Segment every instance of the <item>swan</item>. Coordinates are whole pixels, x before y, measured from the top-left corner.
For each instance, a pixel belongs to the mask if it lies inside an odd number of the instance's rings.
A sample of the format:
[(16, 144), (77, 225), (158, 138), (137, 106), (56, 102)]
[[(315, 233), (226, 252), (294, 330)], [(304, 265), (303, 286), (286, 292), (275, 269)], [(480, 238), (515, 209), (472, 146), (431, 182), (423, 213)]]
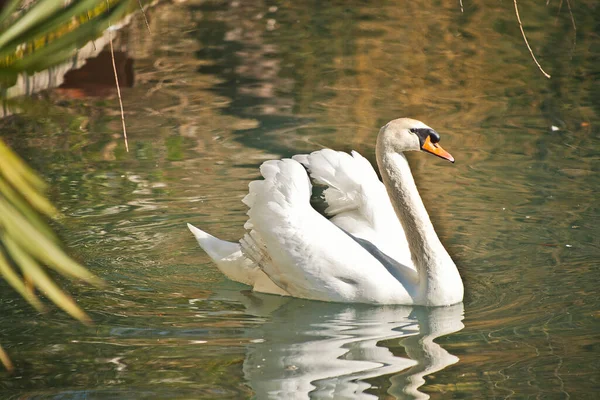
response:
[[(260, 168), (263, 179), (249, 183), (249, 192), (242, 201), (249, 207), (248, 219), (244, 226), (247, 232), (237, 244), (221, 240), (189, 224), (189, 228), (199, 244), (228, 278), (252, 286), (254, 291), (331, 302), (444, 306), (462, 302), (464, 289), (458, 269), (437, 236), (417, 189), (404, 151), (424, 151), (454, 163), (454, 158), (439, 145), (440, 134), (420, 121), (407, 118), (391, 120), (379, 132), (376, 145), (376, 159), (383, 182), (379, 180), (371, 164), (357, 152), (347, 153), (326, 149), (285, 159), (265, 161)], [(310, 201), (312, 190), (311, 178), (314, 183), (325, 188), (323, 192), (327, 206), (323, 215), (312, 207)]]

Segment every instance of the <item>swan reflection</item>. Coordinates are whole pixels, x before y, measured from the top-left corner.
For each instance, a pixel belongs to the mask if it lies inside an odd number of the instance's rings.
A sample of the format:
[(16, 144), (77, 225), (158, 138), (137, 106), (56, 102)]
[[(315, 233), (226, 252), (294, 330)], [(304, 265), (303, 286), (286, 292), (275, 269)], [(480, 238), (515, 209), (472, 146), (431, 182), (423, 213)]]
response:
[[(422, 307), (354, 305), (316, 302), (247, 293), (242, 300), (249, 314), (268, 316), (268, 321), (248, 333), (256, 340), (249, 346), (243, 368), (245, 377), (259, 399), (377, 399), (375, 395), (365, 392), (372, 387), (365, 379), (393, 374), (388, 392), (396, 398), (425, 399), (430, 397), (417, 389), (425, 383), (424, 377), (457, 362), (459, 358), (450, 354), (433, 340), (440, 337), (463, 329), (463, 303), (449, 307), (429, 308)], [(405, 350), (407, 357), (396, 356), (381, 341), (400, 339), (399, 343)]]

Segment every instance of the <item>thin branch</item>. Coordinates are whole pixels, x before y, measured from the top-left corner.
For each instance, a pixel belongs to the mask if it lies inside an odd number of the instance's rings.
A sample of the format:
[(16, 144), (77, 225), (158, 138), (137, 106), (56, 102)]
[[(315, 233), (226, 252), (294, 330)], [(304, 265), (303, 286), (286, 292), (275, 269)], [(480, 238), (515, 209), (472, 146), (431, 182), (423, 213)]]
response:
[(149, 33), (151, 33), (151, 31), (146, 15), (144, 10), (142, 4), (141, 0), (138, 0), (138, 1), (140, 8), (142, 14), (147, 28)]
[[(112, 29), (111, 31), (112, 25), (109, 19), (108, 24), (109, 26), (107, 30), (109, 38), (110, 47), (111, 53), (111, 57), (113, 69), (116, 85), (117, 92), (120, 108), (124, 139), (125, 143), (126, 151), (129, 152), (126, 128), (124, 115), (124, 111), (121, 97), (120, 88), (114, 55), (114, 51), (112, 39)], [(110, 10), (109, 0), (106, 1), (107, 10)]]
[(122, 125), (126, 151), (129, 152), (128, 142), (126, 128), (123, 105), (121, 95), (120, 88), (117, 71), (114, 54), (114, 50), (113, 46), (111, 29), (110, 26), (108, 30), (109, 36), (109, 40), (111, 53), (111, 57), (114, 75), (116, 84), (117, 92), (120, 108)]
[(464, 13), (463, 0), (459, 0), (460, 5), (461, 13)]
[(517, 0), (514, 0), (514, 4), (515, 10), (516, 15), (522, 35), (528, 49), (534, 61), (539, 69), (544, 75), (545, 77), (550, 78), (551, 78), (551, 76), (545, 72), (537, 60), (534, 54), (532, 49), (529, 44), (525, 34), (518, 10)]

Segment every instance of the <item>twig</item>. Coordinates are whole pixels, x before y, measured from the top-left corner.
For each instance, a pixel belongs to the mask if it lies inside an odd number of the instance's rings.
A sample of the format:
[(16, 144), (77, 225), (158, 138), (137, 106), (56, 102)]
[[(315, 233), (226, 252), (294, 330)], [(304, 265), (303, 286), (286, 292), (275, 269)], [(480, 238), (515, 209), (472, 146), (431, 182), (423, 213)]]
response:
[(143, 8), (141, 0), (138, 0), (138, 1), (140, 8), (142, 14), (147, 28), (149, 33), (151, 33), (151, 30), (145, 13)]
[(515, 10), (516, 15), (522, 35), (528, 49), (534, 61), (541, 72), (543, 73), (545, 77), (550, 78), (551, 78), (551, 76), (545, 72), (537, 60), (529, 44), (524, 31), (520, 17), (518, 9), (517, 0), (514, 0), (514, 4)]
[(112, 34), (109, 26), (108, 34), (109, 32), (109, 40), (111, 53), (111, 57), (114, 75), (116, 84), (117, 92), (120, 108), (122, 125), (126, 151), (129, 152), (128, 142), (124, 114), (124, 110), (121, 95), (120, 88), (117, 71), (114, 54), (113, 44), (112, 39)]
[(461, 11), (461, 13), (464, 13), (463, 0), (459, 0)]
[(571, 7), (570, 0), (567, 0), (567, 3), (570, 16), (574, 30), (575, 34), (575, 37), (574, 41), (576, 41), (576, 34), (577, 30), (576, 25), (572, 11)]
[[(120, 88), (114, 55), (114, 51), (112, 39), (111, 23), (109, 19), (108, 24), (109, 26), (107, 30), (108, 34), (111, 53), (111, 57), (113, 69), (116, 85), (117, 92), (120, 108), (124, 139), (125, 142), (126, 152), (130, 152), (129, 151), (126, 128), (124, 115), (124, 111), (121, 97)], [(110, 10), (109, 0), (106, 0), (107, 10)]]

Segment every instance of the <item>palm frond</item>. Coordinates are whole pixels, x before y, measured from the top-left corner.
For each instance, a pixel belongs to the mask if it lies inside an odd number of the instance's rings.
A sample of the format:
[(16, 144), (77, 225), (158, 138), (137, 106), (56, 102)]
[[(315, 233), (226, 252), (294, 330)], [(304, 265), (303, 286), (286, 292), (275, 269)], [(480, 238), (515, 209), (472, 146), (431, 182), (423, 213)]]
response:
[[(97, 286), (102, 284), (101, 280), (66, 254), (59, 245), (58, 240), (45, 219), (57, 216), (57, 211), (43, 195), (46, 184), (0, 139), (0, 276), (37, 310), (43, 312), (45, 307), (34, 291), (34, 287), (70, 315), (85, 323), (91, 321), (85, 312), (48, 276), (47, 269), (51, 269), (67, 277), (78, 279)], [(0, 347), (0, 361), (10, 370), (10, 360)]]
[[(58, 215), (57, 211), (44, 195), (46, 186), (43, 180), (0, 139), (0, 278), (4, 278), (32, 307), (41, 312), (46, 309), (36, 293), (36, 289), (70, 315), (82, 322), (90, 322), (89, 316), (53, 280), (48, 272), (52, 270), (64, 276), (99, 286), (103, 282), (63, 251), (57, 238), (46, 221)], [(43, 70), (68, 59), (81, 47), (101, 34), (107, 28), (138, 6), (131, 0), (73, 0), (66, 4), (61, 0), (34, 0), (26, 5), (24, 0), (8, 0), (0, 12), (0, 89), (10, 87), (19, 73), (31, 73)], [(5, 351), (0, 346), (0, 363), (10, 370), (12, 365)]]
[(63, 1), (55, 0), (37, 0), (28, 9), (20, 13), (16, 12), (19, 1), (10, 1), (0, 15), (0, 65), (6, 74), (15, 76), (22, 71), (33, 72), (42, 70), (64, 61), (75, 54), (76, 50), (99, 35), (113, 23), (117, 22), (127, 11), (135, 7), (131, 0), (74, 0), (66, 6)]

